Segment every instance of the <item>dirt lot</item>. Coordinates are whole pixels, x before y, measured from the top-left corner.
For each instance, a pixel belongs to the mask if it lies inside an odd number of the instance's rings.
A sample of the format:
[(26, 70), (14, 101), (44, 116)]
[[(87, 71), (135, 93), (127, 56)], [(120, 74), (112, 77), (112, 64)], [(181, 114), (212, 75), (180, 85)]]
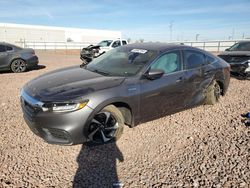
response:
[(146, 123), (140, 125), (132, 129), (126, 128), (122, 137), (117, 143), (97, 147), (77, 146), (65, 146), (49, 145), (33, 134), (23, 120), (19, 100), (19, 93), (21, 88), (26, 82), (39, 75), (51, 70), (63, 67), (80, 64), (79, 56), (73, 55), (46, 53), (39, 52), (40, 64), (47, 66), (46, 68), (20, 74), (0, 73), (1, 82), (0, 95), (0, 120), (1, 124), (0, 135), (0, 187), (112, 187), (113, 182), (120, 182), (126, 187), (232, 187), (250, 187), (250, 128), (242, 125), (240, 114), (250, 110), (250, 90), (249, 81), (232, 79), (227, 95), (215, 106), (202, 106)]

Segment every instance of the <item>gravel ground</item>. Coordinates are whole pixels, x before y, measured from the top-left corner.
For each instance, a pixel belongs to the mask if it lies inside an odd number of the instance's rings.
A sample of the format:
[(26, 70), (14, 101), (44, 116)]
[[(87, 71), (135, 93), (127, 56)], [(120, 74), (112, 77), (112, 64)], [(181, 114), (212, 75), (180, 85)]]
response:
[(213, 106), (201, 106), (143, 124), (131, 129), (126, 127), (122, 137), (117, 143), (94, 147), (88, 147), (83, 145), (71, 146), (65, 146), (49, 145), (33, 134), (23, 120), (19, 100), (20, 88), (29, 80), (45, 72), (62, 67), (78, 64), (82, 63), (77, 55), (72, 55), (45, 53), (39, 52), (40, 64), (47, 66), (46, 68), (19, 74), (5, 73), (0, 74), (1, 81), (0, 96), (0, 120), (1, 124), (0, 135), (0, 187), (112, 187), (112, 183), (119, 183), (125, 187), (250, 187), (250, 128), (243, 125), (240, 114), (250, 111), (250, 90), (249, 81), (232, 79), (227, 95), (221, 99), (219, 103)]

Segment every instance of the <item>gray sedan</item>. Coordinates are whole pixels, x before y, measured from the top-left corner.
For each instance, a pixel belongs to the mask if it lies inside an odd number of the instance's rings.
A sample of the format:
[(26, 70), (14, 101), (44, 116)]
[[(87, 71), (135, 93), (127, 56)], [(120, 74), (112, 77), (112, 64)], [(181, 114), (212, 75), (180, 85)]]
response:
[(0, 42), (0, 70), (10, 70), (15, 73), (24, 72), (27, 70), (37, 66), (38, 62), (38, 58), (35, 54), (35, 51), (32, 49), (27, 48), (27, 49), (22, 48), (11, 44), (7, 43)]
[(69, 145), (87, 142), (91, 144), (101, 144), (114, 141), (120, 138), (125, 125), (132, 127), (144, 122), (149, 121), (170, 114), (202, 104), (215, 104), (219, 99), (220, 95), (225, 95), (229, 84), (230, 76), (230, 66), (223, 60), (207, 52), (194, 48), (182, 45), (173, 45), (161, 43), (144, 43), (142, 44), (131, 44), (116, 48), (96, 58), (90, 63), (80, 67), (70, 67), (50, 72), (40, 76), (27, 83), (22, 89), (21, 94), (21, 104), (25, 121), (33, 132), (49, 143)]

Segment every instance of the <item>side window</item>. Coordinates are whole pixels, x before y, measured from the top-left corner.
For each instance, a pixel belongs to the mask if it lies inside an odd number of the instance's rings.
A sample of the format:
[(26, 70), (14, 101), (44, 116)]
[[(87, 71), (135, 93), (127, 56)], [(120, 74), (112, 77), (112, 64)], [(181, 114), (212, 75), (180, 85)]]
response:
[(199, 52), (190, 50), (184, 50), (184, 56), (186, 67), (186, 69), (191, 69), (203, 66), (204, 64), (205, 66), (205, 55)]
[(214, 62), (215, 60), (216, 62), (216, 59), (212, 57), (207, 55), (206, 58), (206, 64), (209, 64)]
[(172, 51), (174, 52), (170, 52), (163, 55), (159, 58), (156, 61), (151, 67), (153, 69), (159, 69), (163, 70), (165, 74), (175, 72), (181, 70), (181, 56), (179, 51)]
[(6, 46), (6, 51), (12, 51), (14, 49), (12, 47), (8, 46)]
[(4, 45), (0, 45), (0, 52), (6, 52), (6, 47)]
[(128, 43), (126, 41), (122, 41), (122, 44), (125, 45)]
[(119, 47), (117, 46), (121, 46), (121, 42), (119, 41), (115, 41), (112, 46), (114, 48)]
[(244, 51), (250, 51), (250, 43), (244, 43), (241, 45), (241, 49), (239, 50)]

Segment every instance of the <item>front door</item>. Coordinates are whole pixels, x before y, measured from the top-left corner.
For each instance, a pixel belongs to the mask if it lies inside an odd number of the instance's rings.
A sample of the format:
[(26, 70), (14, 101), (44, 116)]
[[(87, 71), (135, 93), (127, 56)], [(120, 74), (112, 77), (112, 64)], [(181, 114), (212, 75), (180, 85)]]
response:
[(185, 71), (183, 71), (183, 65), (180, 51), (171, 51), (173, 52), (168, 52), (161, 56), (151, 65), (150, 69), (159, 69), (163, 70), (165, 74), (161, 78), (153, 80), (146, 79), (142, 79), (140, 85), (141, 92), (140, 101), (140, 115), (143, 122), (151, 120), (176, 111), (179, 109), (183, 108), (186, 95), (187, 86), (185, 77)]

